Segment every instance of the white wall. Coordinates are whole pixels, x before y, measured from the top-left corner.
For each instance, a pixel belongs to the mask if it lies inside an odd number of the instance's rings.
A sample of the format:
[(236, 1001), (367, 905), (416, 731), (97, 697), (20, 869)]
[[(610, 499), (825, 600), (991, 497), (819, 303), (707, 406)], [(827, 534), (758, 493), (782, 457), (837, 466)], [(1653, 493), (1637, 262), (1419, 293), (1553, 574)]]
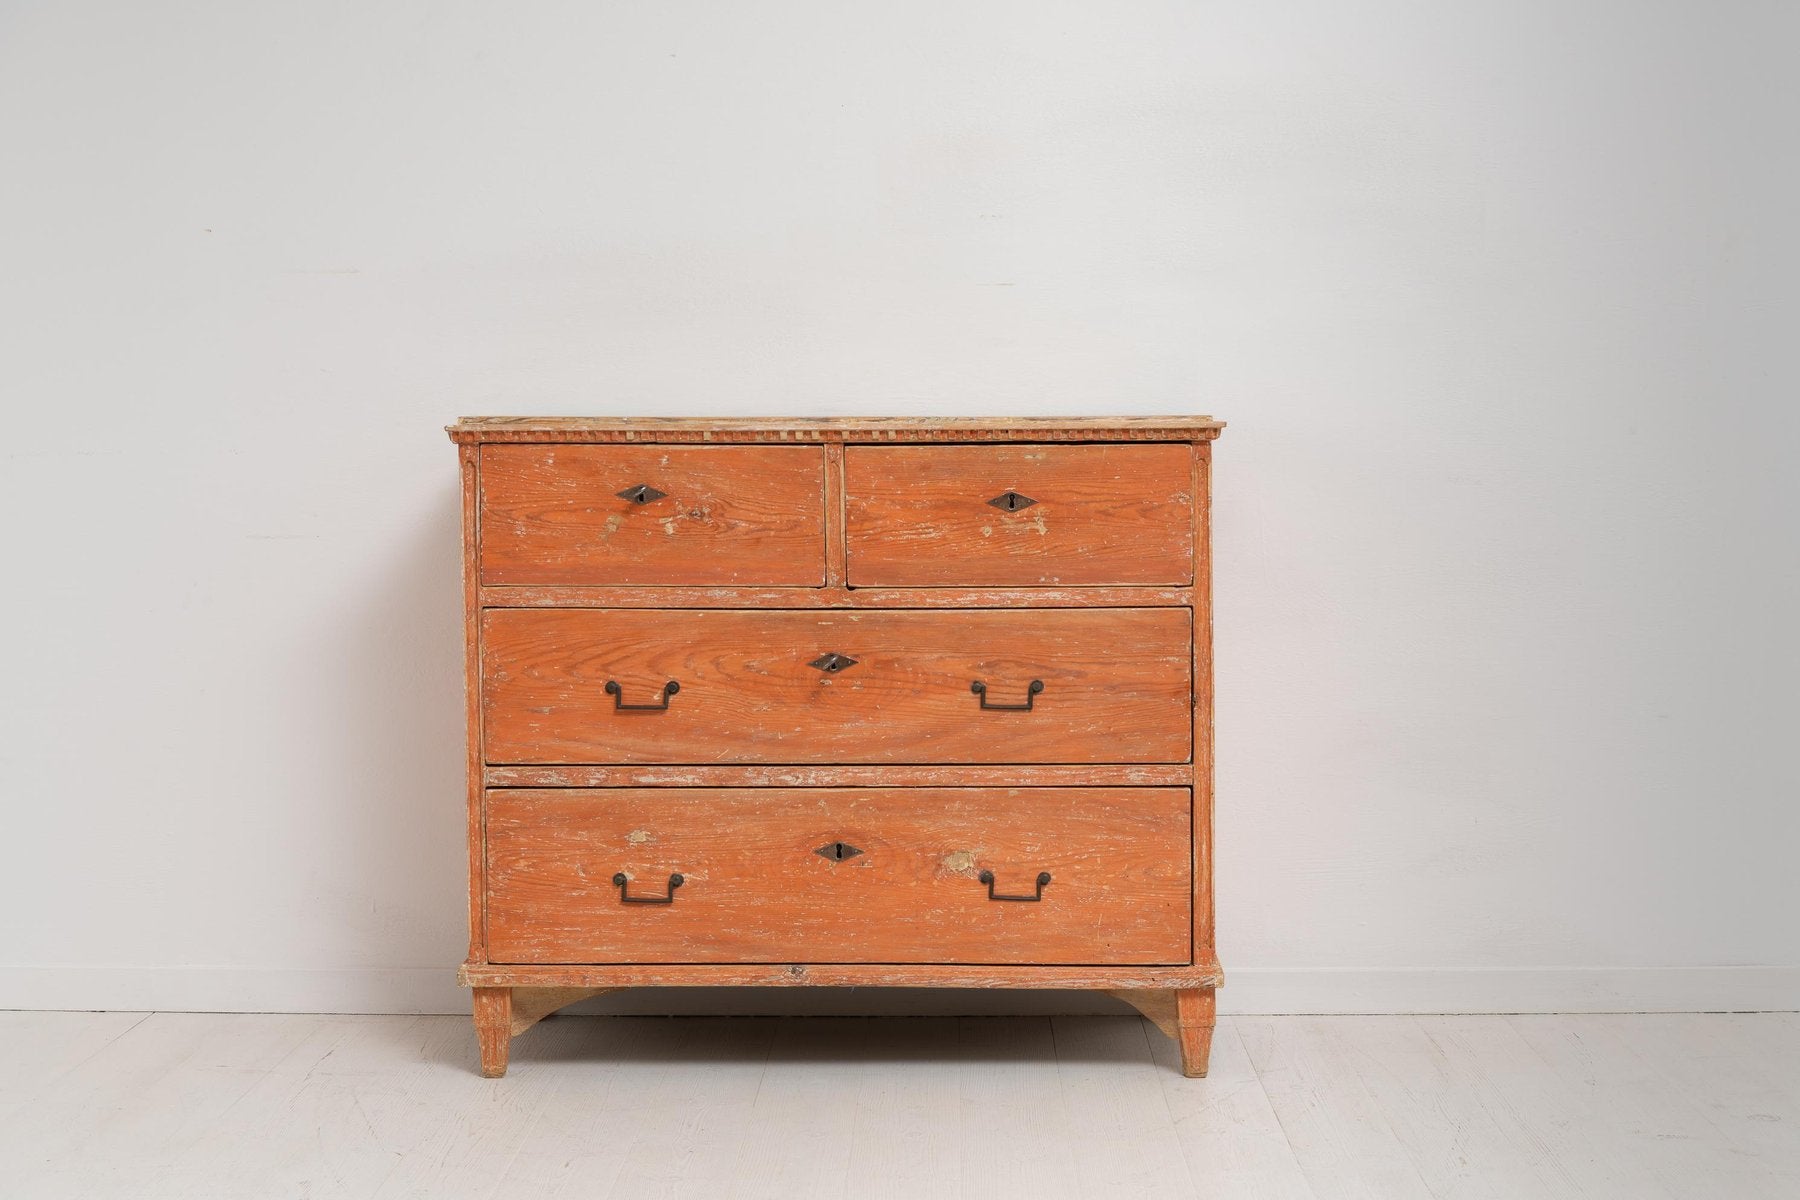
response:
[(0, 8), (0, 354), (5, 868), (0, 874), (0, 1005), (450, 1009), (464, 936), (456, 468), (440, 426), (460, 413), (813, 414), (1214, 412), (1233, 423), (1217, 449), (1220, 932), (1235, 1009), (1800, 1006), (1796, 515), (1795, 194), (1792, 6), (1701, 3), (570, 3), (9, 3)]

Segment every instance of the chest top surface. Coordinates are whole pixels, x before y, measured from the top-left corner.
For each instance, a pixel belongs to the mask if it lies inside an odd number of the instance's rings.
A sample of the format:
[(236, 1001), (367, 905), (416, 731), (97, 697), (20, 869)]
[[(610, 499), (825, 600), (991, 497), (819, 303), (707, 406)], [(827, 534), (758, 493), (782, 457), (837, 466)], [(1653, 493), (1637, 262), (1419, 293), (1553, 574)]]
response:
[(459, 443), (520, 442), (756, 442), (841, 443), (983, 441), (1008, 442), (1081, 441), (1212, 441), (1224, 427), (1224, 422), (1202, 415), (956, 418), (944, 417), (826, 418), (566, 417), (487, 416), (462, 418), (446, 430)]

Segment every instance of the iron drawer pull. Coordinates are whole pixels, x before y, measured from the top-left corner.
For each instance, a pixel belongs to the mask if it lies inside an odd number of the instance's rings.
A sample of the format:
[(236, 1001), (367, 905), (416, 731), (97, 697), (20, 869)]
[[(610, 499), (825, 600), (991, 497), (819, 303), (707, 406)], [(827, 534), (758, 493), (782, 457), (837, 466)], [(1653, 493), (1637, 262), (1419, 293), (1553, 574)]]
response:
[(978, 876), (978, 880), (987, 885), (989, 901), (1036, 902), (1041, 901), (1045, 886), (1052, 880), (1050, 872), (1040, 872), (1035, 879), (1036, 887), (1035, 894), (1029, 895), (999, 894), (994, 891), (995, 876), (991, 870), (982, 870)]
[(684, 875), (677, 873), (669, 875), (668, 894), (661, 896), (633, 896), (628, 894), (627, 890), (629, 879), (624, 872), (614, 874), (612, 882), (619, 888), (621, 902), (628, 904), (672, 904), (674, 900), (674, 891), (685, 883)]
[(991, 703), (986, 696), (987, 686), (983, 681), (977, 680), (972, 682), (970, 690), (980, 698), (980, 706), (981, 710), (1004, 711), (1032, 711), (1035, 697), (1044, 691), (1045, 687), (1043, 681), (1035, 679), (1030, 681), (1027, 691), (1027, 698), (1024, 704), (1005, 704)]
[(616, 711), (666, 711), (669, 707), (670, 697), (680, 691), (679, 682), (671, 680), (662, 687), (660, 703), (640, 704), (627, 704), (623, 702), (621, 685), (617, 681), (607, 680), (603, 689), (614, 697)]

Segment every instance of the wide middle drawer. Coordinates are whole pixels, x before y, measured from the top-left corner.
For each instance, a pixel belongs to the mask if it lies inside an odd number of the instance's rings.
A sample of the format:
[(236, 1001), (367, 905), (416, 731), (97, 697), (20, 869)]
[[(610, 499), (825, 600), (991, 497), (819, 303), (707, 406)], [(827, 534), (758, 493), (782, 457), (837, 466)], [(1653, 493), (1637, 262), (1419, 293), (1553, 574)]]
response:
[(664, 610), (488, 609), (482, 617), (484, 759), (490, 764), (769, 763), (1115, 763), (1188, 761), (1193, 723), (1191, 617), (1186, 608), (1063, 610)]

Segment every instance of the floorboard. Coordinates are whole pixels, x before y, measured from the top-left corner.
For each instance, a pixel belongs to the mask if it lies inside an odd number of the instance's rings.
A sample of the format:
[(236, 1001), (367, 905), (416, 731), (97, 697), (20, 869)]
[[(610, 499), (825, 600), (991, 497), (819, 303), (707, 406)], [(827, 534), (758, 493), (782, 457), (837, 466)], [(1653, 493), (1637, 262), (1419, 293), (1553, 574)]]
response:
[(1136, 1017), (887, 1018), (551, 1018), (516, 1041), (507, 1078), (482, 1080), (467, 1018), (0, 1012), (9, 1070), (0, 1080), (0, 1153), (10, 1172), (4, 1194), (37, 1200), (130, 1198), (365, 1200), (636, 1200), (704, 1196), (749, 1200), (916, 1197), (999, 1200), (1434, 1198), (1438, 1200), (1718, 1196), (1754, 1200), (1800, 1197), (1800, 1018), (1792, 1014), (1460, 1017), (1236, 1017), (1220, 1021), (1209, 1078), (1183, 1079), (1174, 1045)]

